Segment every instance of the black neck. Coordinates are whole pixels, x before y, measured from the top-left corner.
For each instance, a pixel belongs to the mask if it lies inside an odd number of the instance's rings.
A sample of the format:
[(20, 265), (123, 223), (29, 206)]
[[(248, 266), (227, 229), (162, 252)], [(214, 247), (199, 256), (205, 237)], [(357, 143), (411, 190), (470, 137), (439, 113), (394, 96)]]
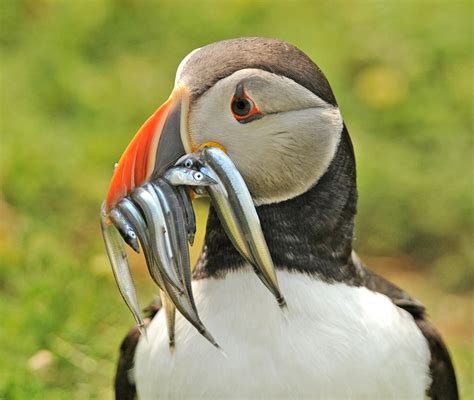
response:
[[(328, 169), (315, 186), (302, 195), (284, 202), (256, 207), (267, 243), (276, 268), (298, 271), (316, 275), (325, 281), (340, 281), (357, 283), (357, 273), (351, 261), (353, 230), (357, 199), (355, 161), (352, 145), (347, 131), (344, 127), (339, 145), (333, 160)], [(223, 276), (227, 271), (241, 268), (246, 263), (226, 236), (215, 212), (211, 207), (209, 215), (203, 252), (196, 268), (196, 278)]]

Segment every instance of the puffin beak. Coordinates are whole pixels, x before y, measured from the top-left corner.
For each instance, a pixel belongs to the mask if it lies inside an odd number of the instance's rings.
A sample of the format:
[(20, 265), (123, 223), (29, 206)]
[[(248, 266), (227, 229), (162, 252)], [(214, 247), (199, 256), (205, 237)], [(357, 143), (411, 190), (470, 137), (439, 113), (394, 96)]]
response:
[(140, 128), (122, 155), (116, 166), (108, 191), (105, 203), (105, 208), (108, 213), (123, 198), (131, 193), (135, 188), (140, 186), (154, 176), (159, 176), (180, 157), (185, 154), (185, 148), (182, 139), (187, 140), (188, 136), (185, 130), (186, 113), (188, 109), (190, 98), (189, 92), (185, 86), (179, 86), (173, 90), (168, 100), (156, 110)]

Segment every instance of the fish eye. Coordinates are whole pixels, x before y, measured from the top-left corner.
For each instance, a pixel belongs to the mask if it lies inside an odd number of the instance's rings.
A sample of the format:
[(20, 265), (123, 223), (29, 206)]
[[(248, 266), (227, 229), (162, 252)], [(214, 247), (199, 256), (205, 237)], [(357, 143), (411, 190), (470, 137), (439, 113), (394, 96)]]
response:
[(185, 167), (187, 168), (191, 168), (193, 165), (193, 161), (191, 159), (187, 159), (184, 164)]
[(197, 172), (194, 174), (194, 178), (198, 181), (201, 181), (203, 178), (203, 174), (199, 172)]

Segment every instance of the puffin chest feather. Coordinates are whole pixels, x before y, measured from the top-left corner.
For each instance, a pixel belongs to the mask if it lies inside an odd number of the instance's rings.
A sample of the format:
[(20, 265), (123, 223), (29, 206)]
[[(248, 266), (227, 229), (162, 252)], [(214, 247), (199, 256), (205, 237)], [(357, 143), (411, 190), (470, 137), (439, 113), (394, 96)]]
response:
[(147, 330), (149, 340), (141, 339), (136, 350), (134, 372), (139, 399), (174, 398), (215, 399), (223, 398), (250, 399), (301, 398), (378, 398), (393, 399), (424, 398), (426, 389), (430, 383), (429, 371), (430, 353), (427, 342), (409, 313), (395, 306), (388, 297), (371, 291), (364, 287), (352, 287), (342, 283), (329, 284), (299, 273), (278, 271), (278, 278), (288, 303), (287, 311), (280, 310), (273, 299), (249, 269), (229, 273), (222, 279), (202, 279), (192, 283), (196, 301), (202, 319), (226, 353), (221, 353), (204, 340), (189, 323), (179, 316), (176, 325), (176, 347), (173, 353), (169, 351), (165, 319), (162, 311), (154, 318)]

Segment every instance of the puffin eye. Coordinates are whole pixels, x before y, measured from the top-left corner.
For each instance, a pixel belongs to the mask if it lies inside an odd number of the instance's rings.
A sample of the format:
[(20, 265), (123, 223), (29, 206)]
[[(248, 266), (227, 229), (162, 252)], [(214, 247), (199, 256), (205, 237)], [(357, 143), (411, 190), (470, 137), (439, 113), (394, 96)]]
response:
[(241, 123), (245, 123), (250, 122), (261, 117), (261, 114), (257, 107), (253, 101), (248, 95), (244, 89), (243, 86), (239, 85), (232, 99), (231, 106), (231, 110), (234, 117), (237, 121)]
[(246, 98), (243, 98), (239, 99), (235, 99), (232, 103), (232, 111), (235, 115), (240, 117), (244, 117), (248, 115), (252, 109), (253, 105), (253, 102)]

